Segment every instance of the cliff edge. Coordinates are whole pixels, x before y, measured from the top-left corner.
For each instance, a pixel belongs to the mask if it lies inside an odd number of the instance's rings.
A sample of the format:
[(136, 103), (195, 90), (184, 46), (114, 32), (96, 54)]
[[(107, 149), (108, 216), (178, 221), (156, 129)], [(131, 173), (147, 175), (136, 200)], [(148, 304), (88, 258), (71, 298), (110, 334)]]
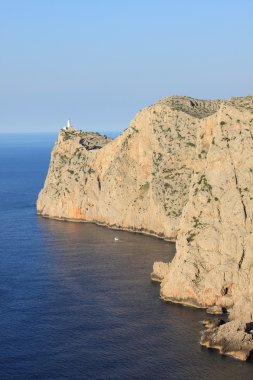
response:
[(213, 101), (174, 96), (166, 98), (140, 111), (130, 124), (129, 128), (114, 140), (92, 132), (83, 132), (70, 128), (61, 130), (51, 156), (50, 166), (44, 186), (39, 195), (37, 203), (37, 214), (53, 218), (95, 222), (113, 227), (153, 234), (168, 239), (177, 240), (177, 254), (171, 263), (155, 263), (152, 278), (161, 282), (161, 296), (166, 300), (204, 308), (217, 307), (229, 314), (229, 322), (217, 324), (206, 323), (207, 328), (201, 339), (202, 345), (218, 348), (221, 352), (245, 360), (253, 348), (252, 332), (253, 294), (252, 272), (253, 264), (253, 239), (252, 235), (253, 197), (253, 96), (231, 99), (227, 101)]
[(185, 97), (173, 97), (164, 99), (159, 102), (140, 111), (125, 131), (120, 136), (113, 140), (95, 133), (78, 131), (72, 128), (62, 129), (59, 135), (51, 156), (50, 166), (46, 180), (37, 202), (37, 210), (40, 215), (56, 218), (97, 222), (112, 227), (148, 233), (174, 240), (177, 234), (182, 211), (188, 201), (191, 179), (196, 163), (196, 149), (199, 130), (203, 116), (212, 115), (219, 106), (219, 102), (211, 101), (198, 101)]

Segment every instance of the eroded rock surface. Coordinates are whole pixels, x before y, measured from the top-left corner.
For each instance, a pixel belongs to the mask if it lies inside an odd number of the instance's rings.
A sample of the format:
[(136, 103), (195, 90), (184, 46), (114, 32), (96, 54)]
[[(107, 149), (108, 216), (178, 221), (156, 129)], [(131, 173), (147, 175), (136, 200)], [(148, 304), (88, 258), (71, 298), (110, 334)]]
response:
[(162, 282), (167, 275), (169, 271), (169, 263), (159, 262), (155, 262), (153, 265), (153, 272), (151, 273), (151, 277), (152, 281), (158, 282)]
[(206, 312), (208, 313), (206, 314), (220, 315), (224, 313), (225, 311), (226, 313), (226, 309), (225, 309), (220, 306), (214, 305), (216, 306), (212, 306), (208, 308), (207, 308)]
[(247, 329), (247, 325), (238, 321), (233, 321), (223, 324), (219, 324), (205, 323), (206, 327), (206, 330), (201, 337), (200, 344), (208, 348), (214, 348), (219, 350), (221, 354), (232, 356), (236, 358), (244, 361), (248, 359), (253, 349), (252, 333)]
[[(243, 98), (235, 98), (223, 103), (215, 115), (204, 119), (198, 135), (197, 152), (201, 150), (205, 140), (205, 157), (198, 156), (199, 160), (195, 167), (189, 192), (189, 200), (183, 211), (176, 245), (177, 253), (169, 267), (168, 273), (161, 284), (161, 296), (166, 300), (202, 307), (219, 306), (229, 311), (229, 319), (245, 324), (253, 321), (253, 243), (252, 227), (253, 209), (253, 96)], [(226, 327), (219, 327), (207, 336), (219, 338), (226, 332)], [(244, 336), (242, 332), (235, 331), (236, 324), (230, 324), (230, 333), (226, 340), (231, 341), (234, 329), (235, 337)], [(252, 347), (252, 335), (248, 333), (245, 337), (248, 349)], [(237, 349), (229, 349), (230, 354), (239, 357), (240, 346), (238, 342)], [(245, 358), (244, 351), (241, 347), (242, 354), (241, 358)], [(213, 346), (211, 339), (208, 345)], [(209, 124), (203, 125), (209, 119)]]
[[(204, 334), (200, 344), (212, 347), (216, 346), (223, 352), (241, 359), (248, 357), (252, 346), (252, 334), (244, 329), (253, 321), (253, 157), (253, 96), (240, 98), (233, 98), (227, 101), (208, 101), (184, 97), (172, 97), (166, 98), (140, 111), (127, 129), (120, 136), (113, 140), (97, 134), (72, 130), (61, 130), (52, 154), (48, 175), (37, 202), (38, 213), (48, 217), (97, 222), (112, 227), (149, 233), (177, 241), (177, 254), (171, 263), (155, 263), (151, 279), (161, 282), (161, 297), (166, 300), (199, 307), (228, 311), (230, 323), (210, 328)], [(223, 334), (230, 343), (224, 346)]]
[(128, 129), (113, 141), (97, 134), (77, 131), (72, 129), (62, 129), (52, 153), (49, 171), (44, 187), (39, 195), (37, 206), (38, 213), (48, 217), (89, 221), (93, 221), (113, 227), (149, 233), (166, 238), (175, 240), (177, 234), (182, 211), (189, 199), (189, 189), (196, 159), (196, 149), (198, 133), (201, 123), (201, 113), (210, 114), (215, 112), (219, 103), (214, 101), (197, 101), (193, 99), (184, 97), (175, 97), (164, 99), (157, 103), (140, 111), (131, 123)]

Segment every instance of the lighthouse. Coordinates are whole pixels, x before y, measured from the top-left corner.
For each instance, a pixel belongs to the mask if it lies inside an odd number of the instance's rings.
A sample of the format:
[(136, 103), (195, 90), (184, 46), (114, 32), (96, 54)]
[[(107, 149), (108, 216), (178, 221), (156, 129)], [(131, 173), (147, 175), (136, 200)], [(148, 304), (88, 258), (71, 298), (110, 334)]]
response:
[(74, 129), (71, 123), (71, 120), (69, 119), (68, 118), (66, 126), (62, 129), (65, 130), (73, 130)]
[(71, 129), (72, 127), (70, 119), (68, 119), (67, 122), (66, 129)]

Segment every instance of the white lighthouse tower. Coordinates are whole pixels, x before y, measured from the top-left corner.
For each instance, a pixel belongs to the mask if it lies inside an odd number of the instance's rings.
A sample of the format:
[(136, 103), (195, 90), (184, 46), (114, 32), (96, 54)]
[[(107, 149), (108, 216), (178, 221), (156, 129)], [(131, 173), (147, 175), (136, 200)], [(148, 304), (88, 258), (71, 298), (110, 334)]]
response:
[(73, 130), (73, 126), (72, 126), (70, 118), (69, 120), (68, 118), (66, 126), (62, 129), (65, 130)]
[(71, 123), (70, 119), (68, 119), (66, 127), (66, 129), (72, 129), (73, 128)]
[(70, 128), (71, 130), (72, 127), (70, 119), (68, 119), (67, 122), (66, 128), (69, 129)]

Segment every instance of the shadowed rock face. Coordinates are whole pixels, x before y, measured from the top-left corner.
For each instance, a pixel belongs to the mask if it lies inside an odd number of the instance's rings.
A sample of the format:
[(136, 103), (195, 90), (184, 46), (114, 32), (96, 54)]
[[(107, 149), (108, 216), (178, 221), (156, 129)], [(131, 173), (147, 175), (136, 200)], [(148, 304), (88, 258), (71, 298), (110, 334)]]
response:
[(189, 97), (185, 97), (173, 96), (171, 97), (167, 97), (159, 101), (158, 103), (167, 105), (168, 106), (175, 110), (184, 112), (192, 116), (200, 119), (211, 115), (218, 111), (223, 101), (218, 100), (214, 101), (215, 100), (210, 100), (196, 99)]
[(217, 323), (217, 325), (204, 322), (206, 329), (201, 338), (200, 343), (203, 346), (209, 348), (214, 348), (220, 351), (220, 353), (225, 355), (232, 356), (236, 358), (244, 361), (248, 359), (253, 348), (252, 335), (249, 331), (247, 331), (246, 325), (238, 321), (233, 321), (226, 323)]
[[(81, 131), (80, 136), (79, 144), (86, 148), (86, 150), (93, 150), (100, 149), (104, 146), (109, 142), (113, 140), (104, 135), (100, 135), (99, 133), (88, 132), (84, 133), (82, 132)], [(73, 130), (72, 133), (74, 133)]]
[(253, 203), (253, 95), (242, 98), (233, 98), (227, 101), (209, 101), (183, 97), (172, 97), (166, 98), (140, 111), (127, 129), (113, 141), (100, 135), (75, 131), (61, 131), (53, 151), (48, 175), (37, 202), (38, 213), (50, 217), (99, 222), (114, 227), (150, 233), (169, 239), (177, 239), (177, 253), (171, 264), (155, 263), (151, 278), (161, 282), (161, 296), (166, 300), (201, 307), (218, 307), (229, 312), (229, 323), (208, 330), (202, 339), (201, 344), (217, 348), (223, 353), (246, 359), (253, 347), (252, 335), (246, 327), (253, 321), (253, 239), (252, 235)]

